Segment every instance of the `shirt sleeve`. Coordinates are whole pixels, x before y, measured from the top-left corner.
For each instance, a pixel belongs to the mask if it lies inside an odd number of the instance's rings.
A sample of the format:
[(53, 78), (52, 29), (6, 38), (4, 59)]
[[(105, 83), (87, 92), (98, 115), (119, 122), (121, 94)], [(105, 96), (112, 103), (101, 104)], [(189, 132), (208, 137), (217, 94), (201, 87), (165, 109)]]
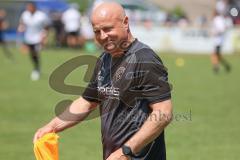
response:
[(146, 100), (151, 104), (167, 100), (171, 98), (171, 86), (169, 82), (168, 81), (168, 73), (160, 58), (150, 49), (142, 49), (140, 52), (141, 57), (138, 63), (138, 67), (137, 67), (140, 72), (143, 73), (140, 79), (139, 78), (138, 86), (142, 93), (142, 98)]

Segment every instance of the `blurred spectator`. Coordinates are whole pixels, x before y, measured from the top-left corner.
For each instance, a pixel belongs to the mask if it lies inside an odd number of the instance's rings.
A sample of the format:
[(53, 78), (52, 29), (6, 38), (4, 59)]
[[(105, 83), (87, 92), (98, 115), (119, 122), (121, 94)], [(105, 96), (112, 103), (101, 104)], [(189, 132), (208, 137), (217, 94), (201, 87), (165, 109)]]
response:
[(219, 65), (222, 64), (227, 72), (230, 72), (231, 68), (229, 63), (223, 58), (222, 54), (222, 50), (224, 42), (224, 37), (226, 32), (230, 26), (229, 22), (229, 18), (227, 21), (226, 17), (216, 11), (215, 10), (213, 21), (213, 28), (214, 41), (214, 45), (215, 49), (214, 52), (211, 57), (211, 60), (213, 67), (214, 72), (217, 73), (219, 72)]
[(91, 24), (88, 17), (86, 16), (82, 16), (81, 21), (82, 19), (81, 23), (82, 22), (81, 30), (82, 36), (84, 39), (84, 47), (87, 52), (94, 53), (96, 50), (96, 45), (94, 43), (94, 32), (93, 32)]
[(35, 4), (31, 2), (26, 5), (26, 10), (21, 14), (18, 30), (18, 32), (24, 32), (24, 41), (30, 53), (30, 56), (32, 61), (34, 65), (34, 69), (31, 74), (31, 79), (34, 80), (38, 80), (40, 77), (40, 53), (39, 53), (42, 46), (45, 43), (47, 36), (49, 21), (49, 20), (46, 14), (42, 12), (37, 10)]
[(55, 34), (54, 36), (55, 44), (57, 47), (61, 47), (63, 45), (64, 41), (64, 26), (61, 20), (62, 14), (62, 13), (57, 11), (53, 11), (51, 14), (52, 27), (53, 27)]
[(199, 16), (196, 20), (196, 25), (201, 28), (204, 28), (207, 24), (208, 21), (206, 15), (202, 14), (204, 15)]
[(80, 31), (81, 23), (81, 15), (79, 11), (78, 10), (78, 5), (76, 4), (71, 4), (69, 8), (63, 13), (62, 17), (62, 21), (64, 25), (64, 29), (66, 34), (67, 45), (74, 48), (78, 46), (79, 44)]
[(13, 60), (13, 56), (11, 52), (9, 50), (5, 41), (3, 33), (7, 28), (8, 26), (8, 24), (6, 20), (6, 14), (5, 10), (1, 9), (0, 10), (0, 44), (3, 50), (3, 52), (6, 56), (8, 58)]
[(178, 21), (178, 26), (181, 28), (187, 28), (188, 27), (190, 23), (189, 19), (185, 16), (181, 17)]
[(229, 0), (217, 0), (216, 5), (216, 12), (219, 14), (226, 15), (228, 7)]

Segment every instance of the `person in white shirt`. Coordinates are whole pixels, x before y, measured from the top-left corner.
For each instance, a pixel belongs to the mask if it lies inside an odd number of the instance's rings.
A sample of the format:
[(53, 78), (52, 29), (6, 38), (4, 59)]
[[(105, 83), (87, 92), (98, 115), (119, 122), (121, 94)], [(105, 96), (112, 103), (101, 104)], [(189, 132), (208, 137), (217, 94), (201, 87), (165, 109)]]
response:
[(41, 11), (38, 10), (33, 2), (31, 2), (26, 5), (26, 9), (22, 14), (20, 18), (20, 20), (18, 28), (18, 32), (24, 32), (24, 42), (28, 49), (30, 53), (31, 59), (34, 65), (34, 70), (32, 71), (31, 78), (33, 80), (38, 80), (40, 77), (40, 57), (39, 52), (47, 36), (47, 29), (49, 24), (49, 20), (47, 15)]
[(67, 41), (67, 45), (70, 47), (77, 47), (78, 45), (80, 33), (81, 21), (81, 15), (79, 11), (78, 10), (78, 6), (75, 4), (71, 4), (69, 8), (64, 12), (63, 11), (62, 18), (62, 22), (64, 25), (64, 30), (66, 34)]
[(213, 53), (211, 56), (211, 60), (213, 67), (214, 72), (217, 73), (219, 70), (220, 64), (222, 64), (227, 72), (228, 72), (232, 69), (231, 68), (228, 62), (223, 58), (221, 54), (223, 45), (224, 43), (225, 34), (227, 31), (229, 27), (229, 22), (225, 16), (221, 14), (216, 11), (215, 11), (213, 20), (213, 24), (212, 28), (214, 39), (214, 48), (215, 48)]

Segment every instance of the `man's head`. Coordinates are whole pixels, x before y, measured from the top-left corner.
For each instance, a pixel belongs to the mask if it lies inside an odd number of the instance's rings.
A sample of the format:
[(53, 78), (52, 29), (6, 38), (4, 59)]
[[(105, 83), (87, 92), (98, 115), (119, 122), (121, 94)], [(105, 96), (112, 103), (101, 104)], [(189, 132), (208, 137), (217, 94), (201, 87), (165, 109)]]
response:
[(131, 42), (133, 38), (130, 32), (129, 27), (128, 18), (125, 14), (125, 12), (121, 5), (117, 3), (113, 2), (103, 2), (94, 8), (91, 16), (91, 20), (96, 39), (99, 44), (107, 51), (114, 56), (123, 53), (127, 44), (131, 43)]
[(26, 9), (33, 14), (36, 10), (36, 7), (34, 2), (30, 2), (26, 5)]

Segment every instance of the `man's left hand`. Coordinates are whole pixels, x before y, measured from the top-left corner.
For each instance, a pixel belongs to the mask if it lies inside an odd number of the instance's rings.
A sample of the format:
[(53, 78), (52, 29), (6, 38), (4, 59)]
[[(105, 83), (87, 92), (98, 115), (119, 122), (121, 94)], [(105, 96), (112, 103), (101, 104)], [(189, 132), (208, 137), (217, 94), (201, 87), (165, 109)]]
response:
[(130, 160), (130, 158), (126, 156), (122, 153), (122, 149), (121, 148), (117, 150), (110, 155), (107, 159), (108, 160)]

